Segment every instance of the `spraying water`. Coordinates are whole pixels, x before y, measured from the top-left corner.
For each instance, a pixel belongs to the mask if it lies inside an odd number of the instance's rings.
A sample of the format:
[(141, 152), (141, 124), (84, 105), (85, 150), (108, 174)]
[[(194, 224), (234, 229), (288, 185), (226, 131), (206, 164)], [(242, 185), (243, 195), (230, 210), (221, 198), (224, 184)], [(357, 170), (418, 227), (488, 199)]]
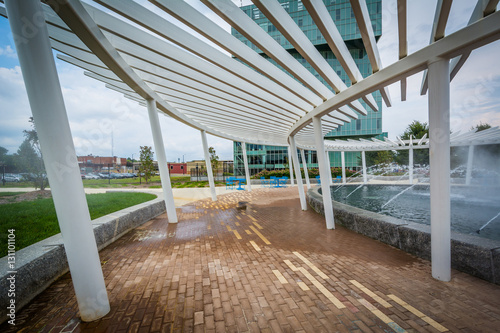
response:
[(396, 195), (392, 197), (392, 198), (383, 205), (381, 206), (381, 210), (382, 209), (390, 203), (396, 199), (404, 193), (413, 188), (413, 187), (418, 184), (413, 184), (413, 185), (403, 190)]
[(476, 231), (479, 234), (482, 229), (483, 229), (494, 220), (498, 217), (500, 216), (500, 211), (496, 216), (491, 219)]

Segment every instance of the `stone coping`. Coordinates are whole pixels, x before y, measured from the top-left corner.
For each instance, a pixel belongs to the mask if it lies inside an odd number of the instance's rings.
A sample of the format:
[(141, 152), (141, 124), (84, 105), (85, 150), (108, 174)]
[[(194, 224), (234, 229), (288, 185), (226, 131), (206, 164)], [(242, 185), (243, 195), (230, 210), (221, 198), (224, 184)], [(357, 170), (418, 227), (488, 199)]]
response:
[[(340, 224), (349, 229), (397, 248), (427, 260), (431, 260), (431, 229), (428, 225), (407, 221), (376, 213), (333, 201), (335, 222)], [(500, 284), (500, 241), (459, 233), (451, 230), (451, 264), (453, 268), (496, 284)], [(318, 191), (320, 187), (314, 187), (307, 191), (307, 200), (310, 206), (317, 212), (324, 215), (323, 198)]]
[[(9, 273), (7, 256), (0, 258), (1, 271), (0, 276), (0, 305), (0, 323), (7, 321), (7, 306), (14, 298), (16, 311), (24, 306), (69, 270), (61, 233), (60, 233), (15, 252), (15, 273)], [(159, 215), (165, 212), (165, 203), (163, 199), (157, 198), (113, 213), (96, 219), (92, 221), (93, 228), (98, 248), (100, 250), (118, 239), (129, 231)], [(15, 276), (15, 297), (9, 297), (10, 281), (6, 279), (13, 275)]]

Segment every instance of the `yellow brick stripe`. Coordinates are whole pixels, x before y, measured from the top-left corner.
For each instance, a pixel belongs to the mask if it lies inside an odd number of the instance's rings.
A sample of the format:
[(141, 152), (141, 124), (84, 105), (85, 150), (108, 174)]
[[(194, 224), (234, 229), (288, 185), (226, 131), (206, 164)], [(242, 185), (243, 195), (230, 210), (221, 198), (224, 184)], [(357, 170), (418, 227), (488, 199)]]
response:
[(298, 257), (307, 265), (314, 271), (322, 278), (324, 279), (328, 279), (329, 277), (313, 264), (306, 258), (299, 253), (297, 252), (293, 252), (293, 254), (294, 254)]
[(376, 316), (386, 324), (391, 327), (394, 331), (399, 332), (408, 332), (402, 328), (397, 324), (390, 318), (379, 310), (374, 306), (366, 300), (363, 298), (357, 298), (357, 301), (364, 306), (369, 310)]
[(250, 241), (250, 243), (256, 251), (260, 252), (261, 250), (259, 246), (253, 241)]
[(362, 284), (355, 280), (351, 280), (348, 282), (350, 282), (354, 285), (359, 289), (376, 301), (386, 308), (392, 307), (393, 306), (370, 290), (362, 285)]
[(252, 231), (256, 234), (263, 240), (265, 244), (269, 245), (272, 243), (260, 233), (254, 226), (250, 226), (250, 229), (252, 229)]
[(288, 260), (284, 260), (285, 263), (289, 266), (292, 271), (299, 271), (299, 269), (292, 263)]
[(281, 283), (284, 284), (288, 283), (288, 282), (285, 277), (284, 277), (280, 271), (276, 270), (272, 270), (272, 271)]
[(313, 285), (339, 309), (345, 308), (346, 306), (338, 299), (325, 287), (308, 271), (304, 268), (300, 266), (299, 270)]
[(412, 306), (408, 304), (407, 303), (396, 296), (392, 294), (391, 294), (387, 296), (397, 303), (405, 308), (436, 329), (440, 332), (445, 332), (449, 330), (443, 326), (432, 319)]

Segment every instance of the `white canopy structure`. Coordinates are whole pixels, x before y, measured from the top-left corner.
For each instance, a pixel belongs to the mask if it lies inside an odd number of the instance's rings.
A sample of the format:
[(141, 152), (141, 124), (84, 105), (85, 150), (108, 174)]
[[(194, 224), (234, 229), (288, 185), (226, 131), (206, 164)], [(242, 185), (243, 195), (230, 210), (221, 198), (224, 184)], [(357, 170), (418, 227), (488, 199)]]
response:
[[(447, 282), (450, 278), (449, 155), (449, 83), (472, 51), (500, 38), (500, 13), (495, 12), (499, 0), (478, 0), (467, 26), (448, 36), (444, 34), (451, 1), (438, 0), (430, 45), (407, 55), (406, 38), (406, 0), (398, 0), (399, 60), (386, 68), (382, 67), (366, 3), (362, 0), (351, 0), (351, 6), (374, 74), (362, 77), (322, 0), (301, 0), (324, 38), (354, 84), (348, 87), (324, 60), (318, 51), (276, 0), (253, 0), (259, 9), (331, 87), (333, 92), (252, 21), (230, 0), (200, 0), (210, 9), (251, 41), (280, 66), (275, 66), (183, 0), (158, 0), (149, 2), (197, 32), (218, 47), (196, 37), (149, 9), (131, 0), (97, 0), (93, 3), (76, 0), (5, 0), (5, 7), (0, 6), (0, 14), (9, 19), (41, 144), (83, 320), (93, 320), (103, 316), (109, 308), (97, 252), (86, 205), (65, 108), (50, 48), (59, 51), (58, 58), (82, 68), (88, 76), (105, 83), (107, 88), (115, 90), (148, 108), (156, 151), (164, 151), (157, 111), (201, 131), (205, 151), (207, 133), (226, 139), (248, 143), (291, 146), (297, 181), (302, 184), (295, 146), (323, 151), (331, 149), (323, 140), (325, 133), (368, 113), (358, 100), (363, 99), (372, 110), (378, 108), (371, 93), (379, 90), (387, 106), (391, 104), (387, 86), (400, 80), (403, 100), (406, 93), (406, 77), (425, 70), (422, 92), (428, 91), (430, 138), (418, 143), (428, 145), (431, 151), (431, 194), (433, 203), (431, 207), (433, 276)], [(177, 222), (164, 154), (158, 154), (169, 221)], [(327, 183), (322, 181), (327, 229), (334, 229), (334, 217)], [(345, 143), (341, 150), (359, 149), (359, 145), (399, 148), (401, 141)], [(318, 154), (321, 175), (324, 180), (328, 172), (325, 154)], [(481, 140), (480, 133), (472, 136), (452, 136), (452, 140)], [(302, 207), (306, 210), (303, 188), (299, 186)]]

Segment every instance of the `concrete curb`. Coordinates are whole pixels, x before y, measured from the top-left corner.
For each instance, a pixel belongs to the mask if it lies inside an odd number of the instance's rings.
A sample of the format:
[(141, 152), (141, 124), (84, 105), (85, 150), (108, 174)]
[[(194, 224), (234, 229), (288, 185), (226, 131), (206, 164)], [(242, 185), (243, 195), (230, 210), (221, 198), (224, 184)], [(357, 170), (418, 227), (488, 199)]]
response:
[[(427, 260), (431, 260), (431, 245), (430, 226), (406, 221), (361, 209), (333, 201), (335, 222), (340, 224), (349, 229), (397, 248)], [(452, 268), (496, 284), (500, 284), (500, 242), (472, 235), (468, 235), (451, 231), (451, 250)], [(307, 200), (310, 206), (317, 212), (324, 215), (323, 198), (318, 192), (319, 187), (310, 189), (307, 193)]]
[[(7, 307), (14, 298), (16, 312), (38, 295), (69, 270), (61, 234), (60, 233), (15, 252), (15, 297), (9, 297), (8, 293), (10, 282), (6, 279), (14, 273), (8, 273), (8, 263), (7, 256), (0, 258), (0, 266), (2, 270), (0, 278), (0, 305), (0, 324), (9, 319)], [(118, 239), (129, 231), (159, 215), (165, 212), (165, 203), (163, 199), (158, 198), (113, 213), (94, 220), (92, 222), (98, 248), (100, 250)]]

